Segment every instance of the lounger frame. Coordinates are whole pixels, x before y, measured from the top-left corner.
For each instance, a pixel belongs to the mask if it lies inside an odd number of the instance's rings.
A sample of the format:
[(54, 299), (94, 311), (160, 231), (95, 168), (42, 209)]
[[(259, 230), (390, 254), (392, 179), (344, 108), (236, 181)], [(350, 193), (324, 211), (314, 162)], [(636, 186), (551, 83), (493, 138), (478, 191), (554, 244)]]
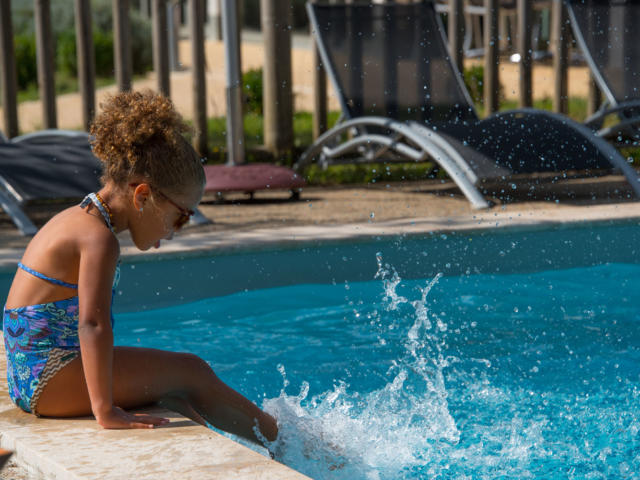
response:
[[(9, 216), (19, 230), (24, 235), (34, 235), (38, 229), (26, 214), (23, 208), (25, 200), (6, 177), (0, 174), (0, 206)], [(28, 142), (37, 142), (47, 139), (51, 140), (55, 138), (83, 138), (89, 139), (87, 132), (65, 130), (47, 129), (18, 136), (8, 140), (1, 131), (0, 134), (0, 142), (10, 142), (16, 144)]]
[[(604, 95), (605, 99), (597, 111), (585, 120), (585, 124), (596, 132), (600, 136), (618, 146), (638, 146), (640, 142), (640, 107), (640, 92), (638, 98), (630, 100), (621, 100), (616, 97), (607, 79), (601, 70), (594, 58), (573, 6), (574, 0), (564, 0), (568, 13), (573, 32), (577, 42), (584, 55), (592, 75), (599, 89)], [(603, 126), (605, 119), (617, 114), (619, 121), (613, 125)], [(638, 70), (640, 76), (640, 65), (634, 65)], [(632, 113), (630, 117), (624, 116), (625, 113)], [(637, 4), (634, 8), (640, 8)], [(635, 34), (634, 38), (640, 36)]]
[[(353, 163), (368, 163), (380, 160), (384, 154), (384, 162), (412, 162), (433, 161), (446, 171), (475, 208), (486, 208), (490, 206), (478, 187), (485, 178), (476, 172), (462, 154), (437, 127), (414, 121), (400, 121), (392, 118), (376, 116), (366, 116), (351, 118), (350, 110), (339, 80), (332, 68), (332, 61), (323, 40), (319, 23), (314, 11), (315, 3), (308, 2), (307, 10), (319, 53), (342, 109), (342, 114), (337, 125), (319, 137), (309, 149), (305, 151), (294, 167), (298, 171), (304, 171), (315, 160), (322, 167), (336, 164)], [(635, 193), (640, 197), (640, 184), (637, 174), (611, 145), (595, 135), (583, 125), (559, 114), (542, 110), (524, 109), (498, 113), (482, 120), (478, 119), (461, 74), (449, 57), (448, 63), (460, 93), (480, 128), (488, 127), (509, 115), (515, 118), (520, 116), (530, 121), (539, 118), (563, 127), (592, 146), (610, 162), (610, 168), (619, 169), (628, 178)], [(438, 15), (436, 15), (440, 42), (446, 45), (445, 30)], [(497, 176), (505, 181), (512, 173), (496, 165)], [(335, 4), (329, 6), (322, 4), (322, 8), (336, 8)]]
[[(9, 216), (13, 222), (23, 235), (34, 235), (38, 229), (25, 212), (24, 207), (30, 200), (24, 197), (9, 176), (0, 169), (0, 206)], [(89, 136), (86, 132), (66, 130), (48, 129), (22, 135), (8, 140), (0, 131), (0, 143), (10, 143), (14, 145), (28, 145), (51, 144), (72, 140), (85, 140), (89, 144)], [(204, 216), (200, 210), (198, 208), (190, 221), (191, 226), (210, 223), (209, 219)], [(99, 183), (96, 178), (95, 187), (99, 187)], [(55, 165), (52, 161), (51, 168), (55, 170)], [(41, 198), (51, 198), (47, 196)], [(37, 197), (34, 201), (39, 201)]]

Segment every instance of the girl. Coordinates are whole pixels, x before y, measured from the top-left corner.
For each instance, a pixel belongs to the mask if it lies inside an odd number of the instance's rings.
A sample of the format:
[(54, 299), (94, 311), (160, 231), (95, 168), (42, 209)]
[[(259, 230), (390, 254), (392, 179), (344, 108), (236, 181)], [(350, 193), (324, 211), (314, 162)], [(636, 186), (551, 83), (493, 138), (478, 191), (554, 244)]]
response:
[(69, 417), (93, 414), (103, 428), (150, 428), (167, 423), (167, 419), (144, 414), (131, 414), (124, 410), (159, 402), (203, 424), (207, 423), (255, 442), (262, 438), (273, 441), (277, 435), (276, 420), (219, 380), (207, 363), (195, 355), (142, 348), (113, 346), (111, 306), (113, 291), (119, 275), (119, 244), (115, 234), (128, 230), (135, 245), (141, 250), (159, 247), (161, 239), (168, 239), (189, 220), (202, 196), (205, 178), (200, 158), (182, 136), (186, 126), (168, 99), (150, 92), (119, 93), (107, 101), (91, 128), (93, 152), (104, 164), (101, 190), (87, 196), (83, 202), (56, 215), (31, 240), (20, 263), (7, 298), (3, 319), (9, 389), (12, 400), (22, 409), (40, 416)]

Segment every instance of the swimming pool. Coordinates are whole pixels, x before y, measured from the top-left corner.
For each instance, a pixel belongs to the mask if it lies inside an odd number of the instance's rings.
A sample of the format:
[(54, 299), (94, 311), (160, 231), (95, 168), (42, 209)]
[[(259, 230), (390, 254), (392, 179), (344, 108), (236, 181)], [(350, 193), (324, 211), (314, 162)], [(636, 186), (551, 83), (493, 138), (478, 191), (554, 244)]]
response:
[[(312, 247), (281, 252), (256, 252), (225, 258), (197, 258), (200, 266), (235, 260), (251, 289), (214, 295), (178, 306), (120, 314), (116, 341), (122, 343), (192, 351), (208, 359), (220, 377), (280, 418), (284, 438), (276, 448), (282, 461), (316, 478), (637, 478), (640, 467), (640, 256), (637, 251), (640, 229), (635, 223), (499, 232), (474, 232)], [(194, 265), (190, 275), (206, 275)], [(257, 284), (271, 281), (271, 289)]]
[(280, 418), (283, 439), (274, 447), (282, 461), (314, 478), (637, 478), (640, 470), (640, 260), (640, 226), (633, 222), (542, 228), (373, 239), (358, 242), (170, 259), (158, 262), (136, 261), (125, 264), (117, 318), (116, 343), (193, 351), (207, 359), (222, 379)]

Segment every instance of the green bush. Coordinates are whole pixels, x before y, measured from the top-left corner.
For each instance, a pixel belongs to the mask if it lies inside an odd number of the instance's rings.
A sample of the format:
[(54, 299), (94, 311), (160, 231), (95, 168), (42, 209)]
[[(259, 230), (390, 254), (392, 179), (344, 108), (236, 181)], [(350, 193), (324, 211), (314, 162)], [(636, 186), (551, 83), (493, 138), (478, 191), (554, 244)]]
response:
[(17, 81), (18, 89), (23, 90), (33, 85), (37, 85), (37, 71), (36, 48), (35, 37), (28, 35), (18, 35), (14, 37), (15, 53), (17, 72)]
[(33, 0), (12, 0), (11, 3), (12, 23), (13, 33), (21, 35), (27, 35), (34, 36), (33, 6)]
[[(114, 75), (114, 42), (112, 34), (95, 28), (92, 35), (94, 44), (95, 60), (96, 76), (110, 77)], [(77, 75), (77, 66), (75, 32), (71, 30), (60, 33), (58, 38), (57, 53), (57, 67), (59, 71), (72, 76)], [(152, 66), (152, 58), (146, 58), (146, 47), (140, 44), (138, 50), (132, 49), (132, 60), (134, 73), (143, 73), (150, 70)]]
[(624, 147), (620, 149), (620, 153), (625, 157), (630, 164), (636, 167), (640, 164), (640, 147)]
[(148, 18), (144, 17), (139, 11), (132, 11), (130, 16), (131, 32), (131, 42), (133, 70), (133, 74), (144, 74), (153, 69), (152, 34), (151, 24)]
[(56, 62), (57, 70), (70, 76), (75, 76), (77, 72), (76, 45), (74, 30), (69, 30), (62, 32), (58, 35), (56, 49)]
[(245, 103), (245, 113), (254, 113), (259, 115), (263, 115), (263, 73), (262, 68), (248, 70), (243, 74), (242, 79), (244, 101)]
[(477, 65), (464, 70), (464, 82), (473, 102), (476, 103), (483, 103), (483, 90), (484, 70), (483, 66)]
[[(475, 65), (464, 70), (463, 77), (465, 85), (473, 102), (477, 108), (479, 116), (483, 116), (484, 94), (484, 67), (481, 65)], [(505, 102), (505, 94), (503, 85), (499, 84), (498, 100), (501, 104)]]
[[(33, 17), (33, 0), (14, 0), (12, 7), (12, 14), (15, 35), (16, 61), (18, 68), (18, 89), (23, 90), (37, 84), (37, 68), (35, 48), (35, 37)], [(73, 8), (70, 9), (68, 0), (51, 0), (52, 27), (55, 45), (56, 71), (64, 75), (77, 76), (77, 68), (75, 30)], [(101, 77), (113, 77), (114, 69), (112, 4), (110, 0), (92, 0), (93, 37), (96, 66), (96, 76)], [(143, 74), (152, 69), (151, 22), (136, 10), (131, 8), (130, 13), (132, 62), (134, 74)]]
[(93, 30), (93, 37), (95, 57), (95, 71), (97, 76), (103, 76), (105, 77), (114, 75), (114, 43), (113, 36), (111, 33), (100, 30)]
[[(152, 69), (152, 44), (151, 40), (152, 34), (150, 21), (137, 10), (131, 8), (129, 12), (130, 28), (131, 53), (134, 74), (143, 74)], [(96, 32), (111, 37), (111, 44), (113, 45), (113, 33), (112, 0), (92, 0), (92, 14), (94, 29), (94, 42)], [(108, 70), (105, 66), (101, 71), (113, 71), (113, 53), (111, 53), (111, 62), (112, 66)], [(96, 62), (99, 54), (98, 45), (96, 42)], [(104, 47), (106, 48), (106, 38)]]
[(387, 164), (383, 163), (373, 164), (352, 164), (332, 166), (324, 169), (314, 164), (306, 172), (307, 181), (311, 185), (354, 184), (377, 183), (400, 181), (423, 180), (427, 178), (434, 178), (434, 164), (430, 162), (414, 163)]

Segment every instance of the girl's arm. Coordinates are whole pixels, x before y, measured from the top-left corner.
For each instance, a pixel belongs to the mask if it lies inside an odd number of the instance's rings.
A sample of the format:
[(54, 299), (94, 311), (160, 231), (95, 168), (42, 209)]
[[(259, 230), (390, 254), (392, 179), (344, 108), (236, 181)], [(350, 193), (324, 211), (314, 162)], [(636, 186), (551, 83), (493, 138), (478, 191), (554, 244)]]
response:
[(105, 235), (92, 238), (87, 247), (81, 250), (80, 258), (78, 288), (79, 302), (79, 325), (78, 330), (82, 362), (92, 410), (99, 424), (105, 428), (151, 428), (155, 425), (166, 423), (164, 419), (143, 415), (132, 415), (115, 406), (112, 397), (113, 333), (111, 323), (111, 307), (112, 285), (119, 253), (118, 241), (107, 231)]

